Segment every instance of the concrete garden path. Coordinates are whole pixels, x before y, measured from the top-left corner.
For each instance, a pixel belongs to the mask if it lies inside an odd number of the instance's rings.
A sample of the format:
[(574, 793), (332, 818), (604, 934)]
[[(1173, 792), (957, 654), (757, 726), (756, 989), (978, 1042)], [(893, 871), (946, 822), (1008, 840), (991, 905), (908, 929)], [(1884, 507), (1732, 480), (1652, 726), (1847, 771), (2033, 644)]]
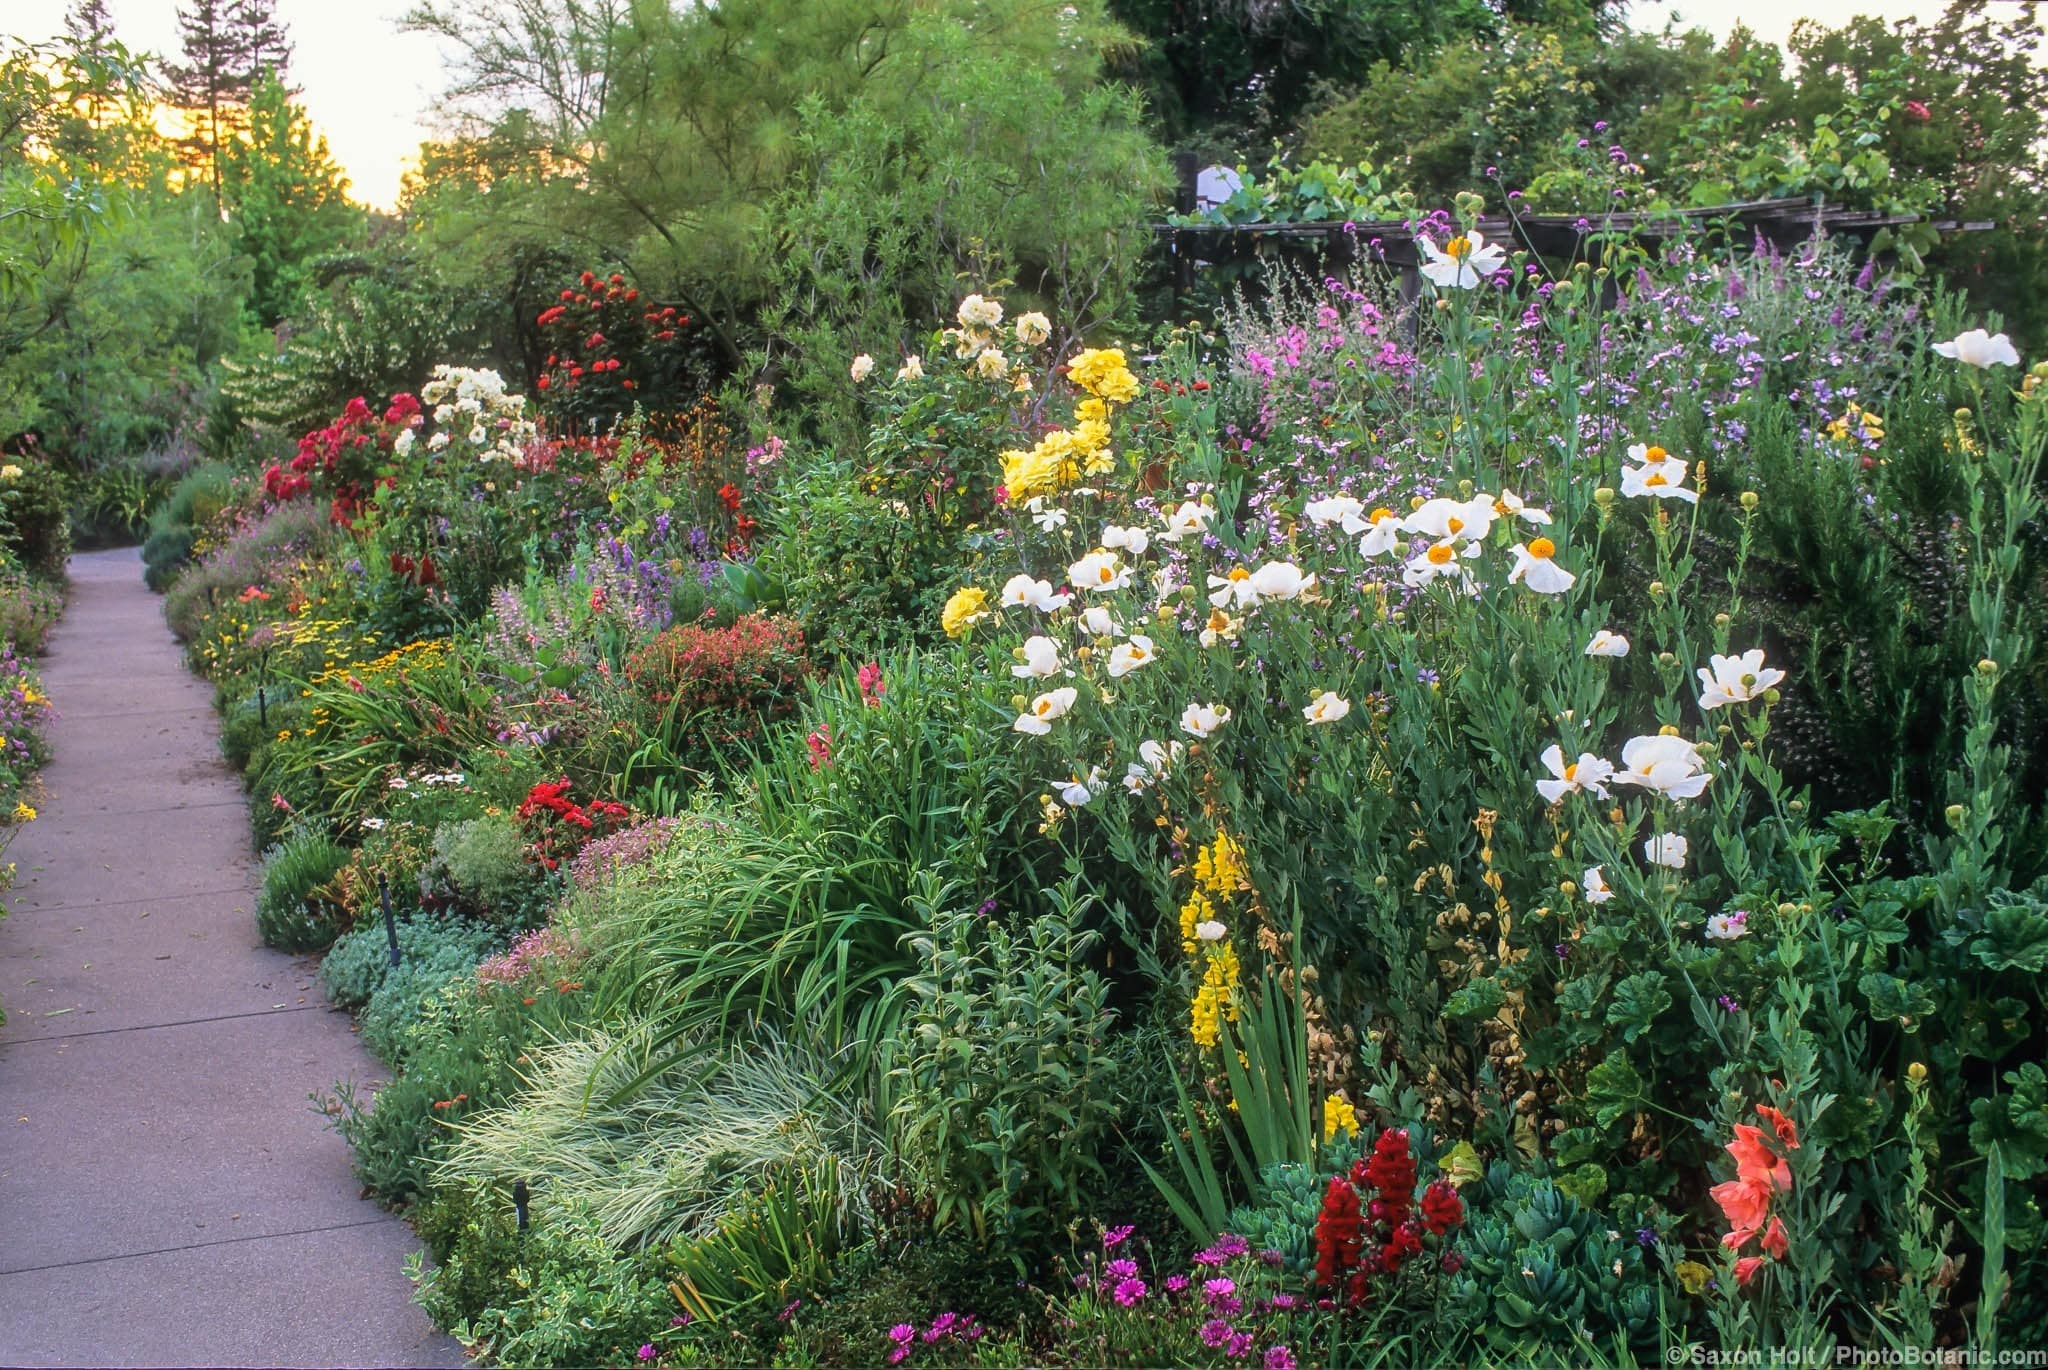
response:
[(308, 1094), (374, 1070), (343, 1016), (327, 1007), (309, 962), (261, 948), (252, 913), (257, 877), (240, 786), (218, 758), (209, 687), (186, 672), (133, 550), (74, 556), (73, 595), (42, 672), (59, 713), (40, 815), (7, 853), (19, 869), (0, 937), (0, 1261), (0, 1366), (461, 1366), (461, 1352), (413, 1305), (402, 1262), (418, 1245), (404, 1223), (359, 1196), (343, 1142), (311, 1108)]

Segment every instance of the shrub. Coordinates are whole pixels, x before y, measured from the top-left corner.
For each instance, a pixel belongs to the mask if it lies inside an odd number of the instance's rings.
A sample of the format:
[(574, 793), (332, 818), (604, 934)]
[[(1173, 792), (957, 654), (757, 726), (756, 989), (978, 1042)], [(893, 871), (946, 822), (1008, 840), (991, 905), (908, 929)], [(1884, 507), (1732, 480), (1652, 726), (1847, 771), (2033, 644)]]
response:
[(528, 920), (539, 878), (521, 831), (512, 821), (500, 815), (487, 815), (445, 825), (436, 831), (433, 844), (434, 862), (424, 878), (427, 885), (445, 879), (467, 910), (501, 926), (519, 924)]
[(28, 456), (5, 458), (0, 468), (0, 546), (28, 570), (53, 579), (64, 574), (71, 547), (66, 477), (49, 462)]
[(1089, 905), (1069, 882), (1054, 898), (1054, 911), (1012, 931), (976, 912), (949, 907), (949, 894), (927, 875), (914, 898), (932, 930), (911, 940), (924, 969), (906, 983), (913, 1002), (903, 1015), (900, 1047), (891, 1052), (892, 1132), (902, 1153), (935, 1198), (938, 1226), (963, 1225), (998, 1252), (1023, 1253), (1047, 1241), (1080, 1206), (1085, 1186), (1104, 1175), (1099, 1158), (1119, 1114), (1115, 1056), (1101, 1049), (1115, 1024), (1105, 979), (1085, 962), (1097, 936), (1079, 924)]
[(471, 1202), (471, 1218), (441, 1266), (422, 1280), (419, 1301), (436, 1320), (499, 1366), (635, 1365), (638, 1348), (667, 1333), (677, 1308), (655, 1255), (619, 1252), (604, 1234), (600, 1224), (580, 1205), (548, 1191), (534, 1204), (532, 1229), (522, 1235), (508, 1235), (509, 1221), (485, 1199)]
[(674, 754), (701, 765), (759, 737), (768, 724), (793, 712), (801, 700), (801, 685), (809, 673), (801, 628), (789, 619), (746, 614), (729, 627), (707, 628), (691, 625), (669, 629), (627, 658), (624, 671), (647, 708), (650, 731), (661, 737)]
[(293, 953), (319, 951), (331, 944), (339, 933), (345, 915), (334, 888), (334, 877), (349, 861), (350, 853), (323, 831), (306, 830), (294, 834), (264, 854), (263, 881), (256, 908), (258, 925), (265, 945)]
[(401, 942), (401, 960), (396, 967), (388, 966), (359, 1015), (360, 1039), (375, 1056), (395, 1067), (402, 1066), (417, 1044), (413, 1030), (439, 993), (447, 989), (473, 990), (475, 967), (502, 944), (502, 938), (487, 930), (450, 924), (448, 933), (412, 951)]
[(301, 505), (281, 507), (254, 517), (177, 576), (166, 594), (165, 615), (174, 633), (189, 643), (201, 635), (201, 624), (217, 603), (235, 600), (252, 586), (266, 591), (277, 588), (301, 560), (319, 554), (335, 536), (322, 511)]
[[(322, 976), (330, 999), (341, 1007), (355, 1009), (368, 1005), (391, 974), (387, 932), (380, 919), (352, 930), (337, 940), (322, 964)], [(500, 940), (494, 931), (463, 919), (419, 912), (396, 923), (402, 965), (435, 964), (473, 966), (496, 948)]]
[(45, 648), (49, 633), (63, 609), (63, 594), (57, 585), (19, 569), (0, 567), (0, 643), (11, 643), (20, 652), (38, 656)]

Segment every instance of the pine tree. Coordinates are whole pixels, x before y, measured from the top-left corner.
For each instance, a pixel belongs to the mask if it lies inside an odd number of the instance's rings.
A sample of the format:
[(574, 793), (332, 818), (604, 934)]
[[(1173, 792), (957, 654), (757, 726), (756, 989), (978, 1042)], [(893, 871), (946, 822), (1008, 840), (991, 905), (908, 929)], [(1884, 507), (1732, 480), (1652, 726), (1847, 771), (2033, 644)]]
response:
[(284, 27), (276, 15), (276, 0), (239, 0), (232, 12), (230, 23), (237, 49), (244, 55), (246, 74), (253, 86), (267, 71), (284, 82), (293, 54), (293, 46)]
[(65, 30), (74, 47), (81, 51), (98, 51), (104, 49), (113, 36), (113, 20), (105, 0), (73, 0), (65, 18)]
[(223, 145), (233, 139), (253, 86), (249, 53), (241, 44), (243, 33), (235, 23), (236, 0), (193, 0), (177, 10), (184, 62), (165, 64), (170, 102), (193, 115), (193, 130), (180, 144), (190, 164), (206, 171), (218, 202), (221, 195)]
[(307, 284), (312, 261), (356, 241), (366, 221), (363, 212), (346, 200), (347, 180), (326, 145), (276, 76), (265, 74), (254, 87), (248, 109), (248, 133), (223, 148), (224, 191), (231, 231), (240, 251), (253, 265), (253, 288), (248, 307), (259, 324), (270, 328), (291, 312)]

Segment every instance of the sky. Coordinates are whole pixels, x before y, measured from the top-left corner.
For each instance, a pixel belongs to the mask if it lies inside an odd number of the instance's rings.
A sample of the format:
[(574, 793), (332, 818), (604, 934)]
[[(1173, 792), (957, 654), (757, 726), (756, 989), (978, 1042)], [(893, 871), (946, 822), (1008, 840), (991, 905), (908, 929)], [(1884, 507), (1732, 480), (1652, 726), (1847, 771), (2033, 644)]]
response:
[[(407, 0), (279, 0), (278, 11), (297, 45), (290, 74), (313, 121), (348, 174), (354, 198), (387, 210), (396, 204), (402, 172), (432, 128), (431, 105), (442, 84), (441, 55), (435, 38), (399, 32), (396, 20)], [(1782, 43), (1796, 18), (1808, 16), (1834, 26), (1857, 14), (1936, 17), (1945, 6), (1935, 0), (1703, 0), (1638, 0), (1628, 14), (1634, 27), (1657, 30), (1674, 11), (1684, 25), (1705, 27), (1720, 37), (1742, 21), (1768, 41)], [(132, 48), (163, 54), (177, 52), (176, 0), (107, 0), (119, 38)], [(61, 30), (64, 0), (0, 0), (0, 32), (32, 40), (46, 38)]]

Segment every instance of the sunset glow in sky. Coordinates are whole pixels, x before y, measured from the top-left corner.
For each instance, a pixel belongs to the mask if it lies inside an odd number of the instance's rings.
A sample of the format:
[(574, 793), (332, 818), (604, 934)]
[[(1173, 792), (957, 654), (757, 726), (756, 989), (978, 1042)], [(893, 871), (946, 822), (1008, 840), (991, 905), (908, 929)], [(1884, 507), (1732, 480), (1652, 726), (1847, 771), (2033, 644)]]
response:
[[(279, 0), (278, 11), (297, 46), (290, 74), (311, 117), (350, 178), (353, 197), (384, 209), (395, 205), (402, 172), (434, 129), (431, 106), (442, 85), (441, 55), (434, 38), (400, 33), (396, 22), (406, 0), (367, 0), (360, 4), (328, 0)], [(1630, 21), (1638, 28), (1659, 29), (1673, 12), (1685, 26), (1703, 26), (1721, 36), (1743, 21), (1768, 40), (1781, 43), (1797, 17), (1809, 16), (1834, 26), (1859, 13), (1891, 19), (1911, 16), (1936, 17), (1945, 6), (1935, 0), (1795, 0), (1780, 6), (1761, 6), (1753, 0), (1662, 0), (1634, 5)], [(107, 0), (119, 38), (132, 48), (165, 55), (177, 53), (176, 0)], [(63, 0), (0, 0), (0, 30), (33, 41), (61, 32)]]

